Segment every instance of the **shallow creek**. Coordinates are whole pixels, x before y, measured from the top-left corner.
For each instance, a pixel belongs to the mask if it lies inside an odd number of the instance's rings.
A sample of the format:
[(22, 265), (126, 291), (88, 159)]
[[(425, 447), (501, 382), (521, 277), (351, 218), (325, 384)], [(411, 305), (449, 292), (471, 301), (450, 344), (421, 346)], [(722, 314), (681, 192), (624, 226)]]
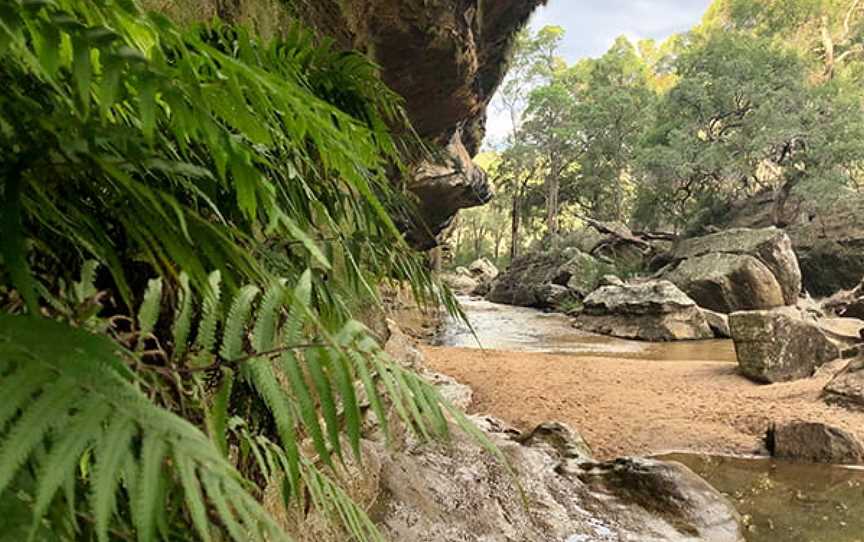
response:
[[(749, 526), (748, 541), (753, 542), (864, 542), (864, 469), (848, 468), (836, 466), (796, 464), (760, 457), (733, 457), (678, 452), (664, 454), (657, 457), (684, 463), (731, 499)], [(710, 341), (663, 343), (646, 343), (599, 336), (574, 329), (566, 316), (525, 308), (500, 305), (465, 297), (461, 301), (475, 333), (462, 323), (451, 321), (437, 340), (443, 346), (522, 352), (538, 352), (672, 362), (690, 360), (724, 363), (734, 362), (735, 356), (731, 341)]]

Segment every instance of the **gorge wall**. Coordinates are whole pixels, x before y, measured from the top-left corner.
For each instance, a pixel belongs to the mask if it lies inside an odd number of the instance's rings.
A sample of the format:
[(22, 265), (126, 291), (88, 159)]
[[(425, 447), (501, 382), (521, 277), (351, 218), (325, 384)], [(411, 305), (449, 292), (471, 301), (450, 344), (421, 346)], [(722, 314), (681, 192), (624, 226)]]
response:
[(533, 10), (548, 0), (144, 0), (144, 7), (166, 13), (179, 20), (206, 20), (218, 17), (229, 21), (247, 23), (264, 36), (275, 34), (293, 18), (300, 19), (321, 34), (335, 39), (343, 48), (363, 51), (381, 66), (383, 80), (404, 98), (406, 111), (420, 137), (431, 144), (433, 154), (416, 160), (407, 184), (410, 191), (417, 196), (418, 212), (413, 224), (406, 225), (409, 239), (419, 248), (430, 248), (436, 245), (435, 235), (448, 226), (459, 209), (485, 204), (493, 195), (484, 170), (472, 162), (485, 134), (486, 108), (506, 72), (509, 50), (515, 34), (527, 21)]

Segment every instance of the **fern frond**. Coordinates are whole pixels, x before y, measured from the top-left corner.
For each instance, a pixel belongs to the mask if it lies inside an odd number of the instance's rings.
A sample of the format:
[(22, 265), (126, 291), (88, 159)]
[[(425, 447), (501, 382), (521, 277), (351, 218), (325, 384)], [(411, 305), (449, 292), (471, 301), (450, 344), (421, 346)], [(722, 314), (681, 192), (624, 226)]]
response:
[(220, 353), (224, 360), (233, 360), (240, 357), (244, 352), (244, 338), (246, 334), (246, 328), (251, 318), (253, 302), (261, 290), (255, 286), (249, 285), (242, 288), (234, 299), (226, 320)]
[[(0, 382), (0, 389), (10, 382), (30, 382), (31, 400), (20, 402), (10, 426), (0, 431), (0, 492), (5, 491), (26, 462), (32, 462), (37, 470), (51, 475), (39, 486), (36, 513), (41, 514), (60, 486), (77, 475), (67, 451), (80, 462), (82, 449), (93, 449), (88, 460), (89, 507), (92, 511), (97, 539), (108, 540), (108, 529), (113, 516), (122, 504), (133, 508), (136, 521), (145, 534), (154, 533), (154, 480), (163, 469), (169, 469), (184, 494), (200, 536), (209, 540), (209, 514), (200, 488), (216, 509), (215, 515), (237, 541), (287, 540), (283, 533), (246, 489), (238, 474), (202, 432), (186, 421), (151, 403), (116, 366), (123, 364), (116, 357), (117, 348), (111, 341), (50, 320), (0, 314), (0, 374), (6, 375)], [(126, 487), (136, 487), (129, 503), (121, 489), (121, 479)], [(75, 437), (67, 431), (71, 426), (82, 431)], [(130, 471), (138, 473), (136, 480), (127, 480)], [(35, 373), (36, 377), (20, 378), (22, 374)], [(127, 462), (134, 462), (134, 469), (129, 470)], [(143, 443), (140, 454), (136, 442)], [(47, 454), (38, 451), (47, 446)]]
[(172, 356), (175, 363), (182, 359), (188, 347), (187, 344), (192, 326), (193, 298), (188, 275), (182, 272), (179, 278), (179, 297), (172, 326), (173, 345), (174, 347)]
[(153, 331), (158, 319), (161, 306), (162, 293), (163, 283), (161, 278), (158, 278), (149, 280), (138, 314), (138, 321), (140, 337), (139, 340), (139, 348), (143, 348), (143, 342)]
[(216, 335), (217, 327), (220, 315), (221, 275), (219, 271), (214, 271), (209, 275), (208, 282), (208, 289), (205, 293), (202, 305), (202, 317), (198, 327), (195, 342), (195, 348), (200, 351), (205, 352), (209, 352), (213, 350), (216, 342)]

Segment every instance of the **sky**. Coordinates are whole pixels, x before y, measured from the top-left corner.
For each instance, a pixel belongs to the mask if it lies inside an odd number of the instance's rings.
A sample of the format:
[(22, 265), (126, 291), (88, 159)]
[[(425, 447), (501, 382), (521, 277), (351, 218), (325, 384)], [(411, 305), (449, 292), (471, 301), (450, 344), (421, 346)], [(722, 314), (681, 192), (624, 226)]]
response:
[[(582, 58), (600, 56), (612, 45), (616, 37), (624, 35), (633, 41), (650, 38), (662, 40), (676, 33), (687, 31), (697, 24), (712, 0), (549, 0), (547, 5), (538, 9), (532, 18), (530, 25), (534, 31), (546, 25), (558, 25), (566, 30), (560, 53), (570, 65)], [(498, 109), (494, 100), (488, 111), (487, 130), (487, 145), (504, 139), (509, 132), (509, 119)]]

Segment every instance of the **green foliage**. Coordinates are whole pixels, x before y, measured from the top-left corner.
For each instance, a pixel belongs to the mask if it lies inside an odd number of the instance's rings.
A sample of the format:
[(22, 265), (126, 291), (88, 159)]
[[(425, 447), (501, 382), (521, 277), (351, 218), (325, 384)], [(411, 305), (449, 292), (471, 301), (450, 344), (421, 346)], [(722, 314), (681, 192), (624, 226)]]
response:
[(848, 168), (864, 157), (860, 143), (863, 129), (858, 101), (848, 99), (847, 92), (839, 81), (813, 88), (807, 81), (805, 65), (795, 52), (778, 48), (763, 38), (725, 33), (713, 35), (705, 41), (688, 49), (676, 62), (680, 80), (664, 99), (654, 133), (643, 151), (642, 162), (647, 178), (643, 185), (642, 220), (649, 223), (649, 215), (669, 217), (683, 226), (703, 209), (750, 196), (767, 188), (778, 189), (804, 183), (830, 180), (839, 184), (849, 182)]
[[(397, 167), (408, 143), (393, 139), (392, 129), (409, 134), (398, 98), (378, 79), (376, 67), (360, 54), (343, 52), (296, 26), (270, 42), (218, 23), (181, 29), (159, 14), (143, 14), (131, 0), (0, 1), (0, 245), (0, 389), (6, 396), (0, 410), (0, 498), (10, 526), (0, 537), (67, 540), (278, 540), (287, 538), (260, 504), (266, 487), (281, 486), (286, 507), (323, 514), (356, 540), (381, 540), (372, 523), (338, 486), (345, 462), (361, 460), (362, 395), (385, 435), (397, 420), (428, 438), (447, 437), (446, 413), (467, 431), (473, 428), (425, 382), (390, 361), (352, 312), (378, 303), (377, 286), (384, 281), (409, 281), (419, 302), (458, 310), (451, 295), (435, 283), (420, 257), (407, 246), (391, 217), (410, 213), (410, 207), (385, 173)], [(314, 453), (300, 446), (308, 438)]]

